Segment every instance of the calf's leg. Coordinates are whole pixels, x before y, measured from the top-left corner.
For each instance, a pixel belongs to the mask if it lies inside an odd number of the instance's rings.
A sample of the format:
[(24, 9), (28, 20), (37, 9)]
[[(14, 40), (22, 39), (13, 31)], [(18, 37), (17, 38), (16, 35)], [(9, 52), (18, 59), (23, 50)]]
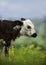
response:
[(4, 46), (4, 50), (5, 56), (9, 55), (9, 53), (10, 41), (5, 41)]
[(9, 53), (8, 52), (8, 47), (6, 46), (4, 46), (4, 52), (6, 57)]

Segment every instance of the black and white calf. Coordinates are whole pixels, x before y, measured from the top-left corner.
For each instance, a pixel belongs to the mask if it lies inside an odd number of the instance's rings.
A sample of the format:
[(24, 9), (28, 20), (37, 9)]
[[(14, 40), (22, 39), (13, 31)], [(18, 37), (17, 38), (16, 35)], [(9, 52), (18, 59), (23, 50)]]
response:
[(14, 41), (18, 36), (23, 35), (29, 36), (32, 37), (36, 37), (37, 36), (36, 32), (34, 28), (34, 26), (31, 21), (32, 20), (21, 18), (21, 20), (17, 20), (13, 21), (9, 20), (0, 20), (0, 39), (3, 39), (4, 40), (3, 44), (5, 48), (5, 49), (4, 51), (6, 56), (8, 53), (8, 49), (6, 49), (10, 46), (12, 38)]

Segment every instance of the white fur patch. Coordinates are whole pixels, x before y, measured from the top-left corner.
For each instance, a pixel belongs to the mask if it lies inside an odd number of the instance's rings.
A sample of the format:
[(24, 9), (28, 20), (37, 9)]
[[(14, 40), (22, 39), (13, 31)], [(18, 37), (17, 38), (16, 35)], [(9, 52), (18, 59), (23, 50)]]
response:
[(20, 29), (20, 27), (21, 26), (17, 25), (12, 28), (14, 29)]

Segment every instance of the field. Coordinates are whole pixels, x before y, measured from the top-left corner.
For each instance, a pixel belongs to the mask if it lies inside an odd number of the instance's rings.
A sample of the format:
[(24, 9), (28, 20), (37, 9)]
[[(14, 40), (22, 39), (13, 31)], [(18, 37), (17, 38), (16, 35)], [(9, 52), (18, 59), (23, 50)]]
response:
[(9, 53), (9, 58), (8, 56), (6, 57), (5, 58), (4, 54), (0, 54), (0, 65), (45, 65), (46, 63), (45, 59), (46, 55), (45, 56), (45, 51), (40, 51), (40, 48), (39, 47), (35, 48), (34, 49), (34, 45), (30, 45), (29, 47), (24, 47), (22, 44), (20, 48), (13, 48), (15, 47), (10, 48)]
[[(32, 37), (28, 38), (30, 37), (21, 36), (20, 38), (16, 39), (15, 43), (14, 41), (11, 41), (11, 46), (9, 50), (9, 56), (6, 56), (5, 58), (4, 53), (5, 52), (1, 51), (2, 47), (1, 43), (3, 42), (0, 40), (0, 65), (46, 65), (46, 21), (44, 20), (34, 20), (34, 24), (36, 25), (36, 29), (38, 33), (38, 34), (37, 38), (30, 38)], [(37, 22), (38, 21), (40, 22)], [(41, 24), (41, 22), (42, 22), (42, 23)]]

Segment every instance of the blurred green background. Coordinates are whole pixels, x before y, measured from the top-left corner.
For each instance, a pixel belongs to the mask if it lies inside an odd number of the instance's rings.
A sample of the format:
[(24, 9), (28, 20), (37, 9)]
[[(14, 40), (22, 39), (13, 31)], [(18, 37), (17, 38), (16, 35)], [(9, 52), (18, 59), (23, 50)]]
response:
[(45, 17), (41, 19), (40, 18), (34, 19), (32, 19), (33, 24), (35, 25), (35, 30), (36, 28), (37, 34), (38, 36), (35, 38), (24, 36), (22, 36), (18, 37), (14, 42), (12, 39), (11, 44), (11, 46), (9, 50), (9, 57), (5, 57), (3, 52), (2, 49), (2, 43), (1, 45), (2, 41), (1, 39), (0, 42), (0, 65), (46, 65), (46, 17)]

